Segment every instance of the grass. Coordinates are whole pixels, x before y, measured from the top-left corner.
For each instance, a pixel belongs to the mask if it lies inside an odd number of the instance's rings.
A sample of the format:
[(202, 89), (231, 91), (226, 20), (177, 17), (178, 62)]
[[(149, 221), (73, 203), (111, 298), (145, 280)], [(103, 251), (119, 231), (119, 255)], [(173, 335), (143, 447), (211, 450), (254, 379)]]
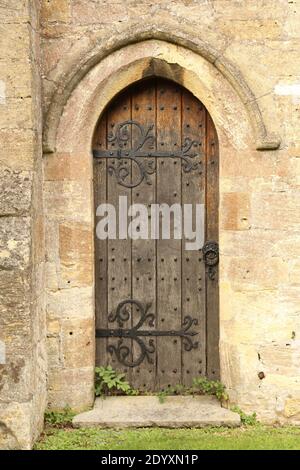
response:
[(45, 433), (35, 447), (36, 450), (223, 450), (300, 450), (300, 428), (291, 426), (279, 427), (270, 427), (258, 425), (231, 429), (227, 428), (181, 429), (162, 429), (158, 428), (115, 430), (106, 430), (97, 428), (75, 429), (68, 427), (63, 429), (55, 427), (46, 427)]

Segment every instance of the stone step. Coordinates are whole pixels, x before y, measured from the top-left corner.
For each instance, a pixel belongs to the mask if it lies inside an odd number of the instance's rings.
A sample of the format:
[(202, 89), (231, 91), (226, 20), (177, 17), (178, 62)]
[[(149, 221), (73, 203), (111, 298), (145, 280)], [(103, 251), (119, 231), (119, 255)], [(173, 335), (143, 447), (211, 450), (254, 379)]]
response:
[(222, 407), (217, 399), (212, 396), (167, 396), (162, 404), (156, 396), (141, 396), (135, 397), (125, 396), (115, 397), (97, 398), (93, 410), (82, 413), (74, 417), (73, 422), (73, 427), (93, 427), (112, 428), (135, 427), (161, 427), (172, 428), (189, 427), (222, 426), (235, 427), (240, 425), (240, 415)]

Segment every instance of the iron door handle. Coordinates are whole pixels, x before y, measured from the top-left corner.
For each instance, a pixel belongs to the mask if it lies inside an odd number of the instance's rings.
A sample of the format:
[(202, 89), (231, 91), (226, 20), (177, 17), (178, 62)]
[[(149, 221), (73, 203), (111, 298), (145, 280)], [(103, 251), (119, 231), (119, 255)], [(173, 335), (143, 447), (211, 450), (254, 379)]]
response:
[(219, 263), (219, 246), (217, 242), (213, 241), (207, 241), (204, 245), (202, 249), (203, 257), (205, 266), (207, 267), (207, 271), (208, 277), (212, 280), (214, 280), (217, 271), (216, 267)]

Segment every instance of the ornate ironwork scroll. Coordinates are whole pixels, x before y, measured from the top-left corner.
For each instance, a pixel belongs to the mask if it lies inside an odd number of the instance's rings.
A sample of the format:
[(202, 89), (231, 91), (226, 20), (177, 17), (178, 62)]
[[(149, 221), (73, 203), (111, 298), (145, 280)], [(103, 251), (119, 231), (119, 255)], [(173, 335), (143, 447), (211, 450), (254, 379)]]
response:
[(208, 277), (212, 280), (214, 280), (216, 275), (217, 270), (217, 266), (219, 262), (219, 250), (218, 243), (211, 241), (207, 241), (203, 247), (202, 249), (204, 260), (204, 262), (207, 268)]
[[(108, 136), (108, 142), (117, 147), (109, 150), (102, 150), (94, 149), (93, 154), (94, 158), (115, 159), (115, 164), (108, 164), (108, 172), (116, 177), (118, 184), (128, 188), (133, 188), (137, 186), (145, 180), (147, 184), (152, 185), (150, 175), (156, 171), (156, 167), (155, 158), (161, 158), (168, 157), (181, 159), (182, 163), (183, 171), (188, 173), (199, 168), (199, 162), (195, 162), (193, 159), (201, 154), (193, 149), (200, 146), (200, 142), (193, 140), (188, 137), (184, 138), (182, 147), (173, 152), (154, 150), (156, 145), (155, 138), (153, 134), (154, 123), (145, 128), (138, 121), (128, 120), (117, 124), (114, 134), (112, 131)], [(137, 170), (134, 179), (133, 174), (128, 165), (128, 160), (134, 164)], [(133, 132), (138, 134), (137, 143), (130, 149)], [(144, 149), (147, 143), (149, 149)]]
[[(184, 349), (187, 351), (198, 348), (199, 343), (193, 341), (191, 337), (195, 336), (199, 333), (189, 329), (194, 325), (198, 325), (198, 321), (189, 316), (185, 316), (180, 330), (165, 331), (163, 330), (140, 329), (146, 325), (150, 327), (154, 327), (155, 315), (149, 312), (152, 303), (143, 304), (137, 300), (129, 299), (121, 302), (117, 307), (108, 317), (109, 322), (118, 324), (119, 329), (96, 329), (96, 337), (101, 338), (120, 338), (116, 345), (112, 344), (108, 345), (107, 349), (110, 354), (115, 355), (120, 363), (128, 367), (135, 367), (139, 365), (147, 358), (148, 363), (153, 363), (151, 356), (155, 351), (155, 347), (153, 339), (149, 340), (148, 344), (141, 338), (148, 337), (159, 337), (163, 336), (170, 337), (182, 337)], [(140, 314), (140, 318), (136, 325), (129, 329), (123, 328), (125, 322), (132, 318), (132, 307), (136, 307), (136, 311)], [(138, 345), (140, 350), (137, 358), (133, 359), (133, 350), (127, 345), (123, 343), (126, 338), (133, 340)]]

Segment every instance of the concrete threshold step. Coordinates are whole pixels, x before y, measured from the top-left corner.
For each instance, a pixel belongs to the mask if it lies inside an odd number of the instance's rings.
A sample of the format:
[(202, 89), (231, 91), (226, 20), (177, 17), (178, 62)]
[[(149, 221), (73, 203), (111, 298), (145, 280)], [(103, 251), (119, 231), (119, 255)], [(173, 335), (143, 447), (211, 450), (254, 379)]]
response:
[(140, 396), (136, 397), (124, 396), (117, 397), (97, 398), (93, 410), (76, 415), (73, 420), (73, 426), (77, 428), (82, 427), (120, 428), (129, 427), (161, 427), (172, 428), (189, 427), (222, 426), (235, 427), (240, 426), (240, 415), (222, 407), (217, 399), (212, 396), (172, 396), (166, 397), (164, 402), (160, 403), (157, 396)]

